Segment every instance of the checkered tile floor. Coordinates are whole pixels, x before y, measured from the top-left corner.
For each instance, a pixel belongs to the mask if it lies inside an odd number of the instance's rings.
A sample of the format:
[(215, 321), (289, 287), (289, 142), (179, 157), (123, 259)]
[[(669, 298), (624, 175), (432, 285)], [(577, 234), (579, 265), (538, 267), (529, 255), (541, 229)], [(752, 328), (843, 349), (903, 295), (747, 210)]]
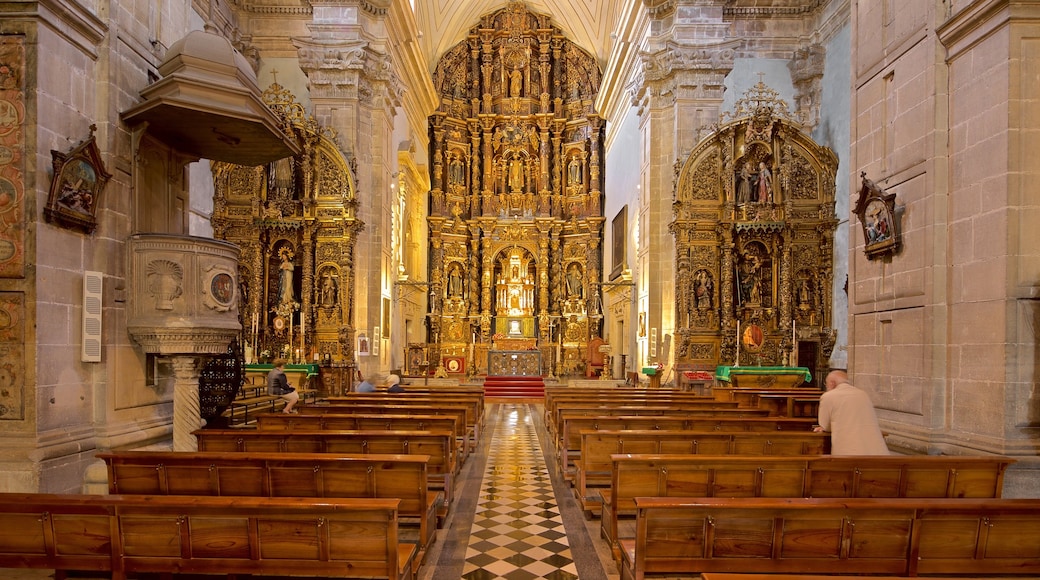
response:
[(540, 447), (532, 413), (536, 407), (520, 404), (503, 404), (495, 427), (494, 442), (490, 449), (466, 553), (462, 578), (466, 580), (490, 580), (494, 579), (525, 580), (539, 578), (565, 580), (578, 578), (561, 515), (554, 495), (553, 486)]

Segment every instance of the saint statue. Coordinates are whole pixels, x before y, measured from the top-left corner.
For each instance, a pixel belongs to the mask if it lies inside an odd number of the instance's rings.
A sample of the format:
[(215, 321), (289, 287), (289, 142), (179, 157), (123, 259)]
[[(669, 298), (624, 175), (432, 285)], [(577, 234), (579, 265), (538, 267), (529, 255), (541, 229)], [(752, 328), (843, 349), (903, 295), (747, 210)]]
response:
[(283, 247), (279, 253), (281, 260), (279, 268), (280, 272), (279, 277), (279, 305), (292, 304), (295, 302), (293, 284), (294, 268), (292, 251), (287, 247)]

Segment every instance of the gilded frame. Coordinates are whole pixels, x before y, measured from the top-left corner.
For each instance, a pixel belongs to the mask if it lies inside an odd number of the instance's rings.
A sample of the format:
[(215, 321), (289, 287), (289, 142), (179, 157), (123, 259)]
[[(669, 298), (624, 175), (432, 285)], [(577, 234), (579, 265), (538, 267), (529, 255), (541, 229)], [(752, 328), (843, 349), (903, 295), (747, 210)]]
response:
[(96, 125), (90, 125), (90, 138), (67, 153), (51, 150), (53, 172), (48, 200), (44, 209), (45, 217), (52, 223), (89, 234), (93, 232), (97, 225), (96, 215), (101, 195), (112, 176), (105, 168), (95, 138)]

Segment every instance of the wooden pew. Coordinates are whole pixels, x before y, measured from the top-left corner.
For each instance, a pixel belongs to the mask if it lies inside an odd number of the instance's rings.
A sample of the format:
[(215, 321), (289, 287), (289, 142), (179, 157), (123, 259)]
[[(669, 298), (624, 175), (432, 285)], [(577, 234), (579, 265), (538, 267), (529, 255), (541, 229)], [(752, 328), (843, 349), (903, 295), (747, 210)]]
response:
[(790, 456), (782, 457), (630, 454), (612, 455), (611, 487), (601, 491), (602, 500), (601, 535), (612, 547), (616, 559), (620, 557), (618, 537), (632, 537), (619, 531), (619, 518), (635, 513), (635, 497), (821, 497), (836, 498), (885, 497), (938, 498), (997, 498), (1001, 496), (1005, 471), (1015, 460), (1001, 456)]
[(379, 403), (393, 405), (416, 405), (420, 406), (449, 404), (466, 406), (471, 414), (467, 416), (467, 423), (475, 425), (479, 429), (483, 427), (485, 404), (483, 392), (466, 394), (458, 393), (445, 394), (435, 393), (426, 394), (405, 392), (401, 393), (361, 393), (353, 392), (337, 397), (328, 397), (322, 400), (330, 404), (349, 404), (361, 402), (370, 403)]
[(710, 402), (715, 401), (714, 397), (698, 395), (689, 392), (677, 390), (654, 390), (626, 388), (598, 389), (591, 389), (587, 388), (577, 389), (559, 388), (555, 389), (546, 389), (544, 408), (547, 425), (551, 422), (556, 413), (558, 405), (567, 403), (601, 401), (605, 404), (613, 404), (626, 401), (630, 404), (653, 405), (669, 402), (673, 400)]
[(258, 497), (311, 497), (398, 498), (398, 513), (402, 523), (415, 523), (419, 552), (415, 565), (424, 561), (427, 549), (436, 540), (437, 510), (444, 497), (430, 491), (427, 471), (428, 455), (361, 455), (189, 452), (129, 451), (96, 454), (107, 464), (110, 494), (235, 496)]
[(457, 472), (454, 434), (446, 431), (391, 431), (357, 430), (338, 431), (330, 430), (259, 431), (236, 429), (201, 429), (193, 433), (197, 438), (199, 451), (229, 452), (310, 453), (361, 454), (384, 454), (429, 455), (427, 475), (433, 489), (443, 489), (445, 498), (444, 505), (438, 514), (443, 519), (454, 502), (454, 477)]
[[(556, 442), (557, 456), (562, 458), (563, 453), (577, 456), (580, 452), (580, 433), (584, 430), (686, 430), (709, 431), (811, 431), (816, 419), (772, 417), (760, 416), (755, 412), (748, 416), (744, 411), (727, 409), (716, 412), (711, 410), (694, 410), (668, 415), (631, 416), (627, 415), (611, 416), (563, 415), (561, 419), (562, 425), (560, 437)], [(567, 464), (561, 460), (561, 465)]]
[[(359, 414), (355, 413), (335, 414), (331, 413), (311, 414), (302, 413), (292, 414), (270, 413), (257, 416), (257, 429), (264, 431), (319, 430), (365, 430), (424, 431), (446, 431), (465, 434), (464, 417), (455, 415), (406, 415), (384, 414)], [(464, 464), (468, 454), (468, 446), (464, 437), (458, 440), (457, 450), (460, 466)]]
[(345, 403), (308, 405), (297, 407), (300, 415), (343, 414), (419, 415), (442, 415), (455, 417), (457, 421), (456, 426), (456, 436), (468, 449), (467, 454), (476, 448), (478, 434), (476, 425), (468, 422), (471, 414), (465, 406), (435, 404), (419, 406), (413, 405), (388, 405), (375, 402), (371, 403)]
[(113, 580), (125, 580), (131, 574), (152, 573), (235, 574), (412, 580), (416, 545), (397, 542), (397, 499), (283, 498), (125, 495), (76, 495), (0, 493), (0, 567), (55, 569), (57, 578), (65, 578), (67, 570), (109, 571)]
[(610, 486), (613, 466), (612, 456), (616, 454), (664, 454), (776, 456), (781, 455), (821, 455), (829, 452), (830, 442), (829, 433), (783, 431), (771, 432), (671, 431), (590, 431), (581, 432), (581, 450), (575, 466), (575, 489), (585, 511), (594, 512), (601, 508), (601, 494), (592, 488), (604, 488)]
[(883, 574), (901, 576), (970, 574), (975, 575), (1039, 575), (1040, 567), (1040, 502), (1034, 499), (820, 498), (640, 498), (636, 498), (636, 537), (621, 540), (622, 552), (621, 579), (641, 580), (649, 575), (690, 575), (707, 572), (854, 574)]
[[(702, 398), (687, 400), (664, 399), (658, 400), (647, 400), (633, 399), (615, 400), (591, 398), (583, 401), (560, 401), (555, 405), (547, 424), (551, 436), (559, 437), (562, 415), (600, 415), (598, 416), (625, 414), (633, 415), (666, 414), (674, 414), (673, 411), (712, 410), (728, 410), (746, 413), (752, 411), (748, 409), (740, 410), (736, 402), (716, 402)], [(768, 413), (760, 412), (764, 416)]]
[(715, 399), (721, 402), (737, 402), (740, 408), (763, 408), (769, 410), (771, 415), (801, 417), (809, 417), (818, 415), (818, 401), (823, 391), (813, 387), (807, 387), (776, 389), (767, 389), (724, 387), (714, 387), (713, 392)]

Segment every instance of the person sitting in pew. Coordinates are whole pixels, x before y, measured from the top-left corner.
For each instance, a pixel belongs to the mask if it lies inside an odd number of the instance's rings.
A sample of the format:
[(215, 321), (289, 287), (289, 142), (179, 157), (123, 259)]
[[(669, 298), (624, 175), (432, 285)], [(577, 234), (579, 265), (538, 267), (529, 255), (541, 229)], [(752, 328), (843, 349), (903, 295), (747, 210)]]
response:
[(387, 387), (387, 392), (392, 393), (400, 393), (405, 391), (404, 387), (400, 383), (400, 377), (395, 374), (391, 374), (388, 378), (386, 383)]
[(814, 432), (831, 432), (831, 455), (890, 455), (889, 451), (880, 428), (874, 407), (869, 397), (865, 392), (849, 383), (847, 375), (844, 371), (836, 370), (828, 374), (825, 381), (826, 391), (819, 398), (819, 425), (814, 427)]
[(287, 359), (276, 359), (273, 363), (273, 367), (269, 373), (267, 381), (268, 387), (268, 394), (280, 396), (286, 401), (286, 405), (283, 409), (283, 413), (289, 414), (297, 412), (293, 408), (300, 398), (294, 387), (289, 384), (283, 367), (287, 364)]
[(360, 371), (358, 371), (358, 378), (362, 380), (355, 389), (355, 392), (362, 393), (366, 393), (375, 392), (376, 388), (374, 384), (370, 381), (362, 377)]

